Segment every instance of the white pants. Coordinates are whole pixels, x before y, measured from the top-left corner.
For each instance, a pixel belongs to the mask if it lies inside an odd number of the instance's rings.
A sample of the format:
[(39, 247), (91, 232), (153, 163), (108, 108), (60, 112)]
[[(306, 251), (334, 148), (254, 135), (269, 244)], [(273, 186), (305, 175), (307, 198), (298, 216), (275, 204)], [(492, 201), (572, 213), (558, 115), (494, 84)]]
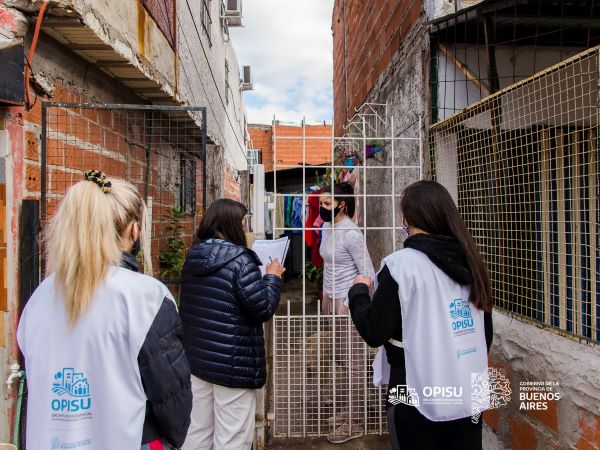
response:
[(256, 392), (252, 389), (243, 389), (229, 388), (210, 383), (193, 376), (192, 377), (193, 406), (191, 416), (191, 424), (182, 450), (247, 450), (251, 448), (254, 436), (255, 420)]

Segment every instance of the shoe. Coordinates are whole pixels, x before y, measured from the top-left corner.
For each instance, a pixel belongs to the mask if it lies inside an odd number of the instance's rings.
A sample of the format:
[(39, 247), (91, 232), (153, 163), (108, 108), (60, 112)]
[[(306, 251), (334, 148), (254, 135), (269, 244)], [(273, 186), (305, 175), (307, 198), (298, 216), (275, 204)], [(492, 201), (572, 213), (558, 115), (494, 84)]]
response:
[(327, 436), (327, 441), (332, 444), (342, 444), (354, 439), (362, 438), (364, 434), (364, 426), (357, 424), (352, 424), (352, 435), (350, 432), (350, 425), (346, 422), (339, 427), (334, 431), (333, 435)]

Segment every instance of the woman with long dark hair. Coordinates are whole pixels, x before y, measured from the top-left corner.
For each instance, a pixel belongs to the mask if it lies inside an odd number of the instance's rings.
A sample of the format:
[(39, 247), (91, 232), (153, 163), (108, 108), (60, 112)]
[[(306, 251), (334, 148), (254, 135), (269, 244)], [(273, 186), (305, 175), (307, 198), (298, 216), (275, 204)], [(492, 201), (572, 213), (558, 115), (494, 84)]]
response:
[(263, 323), (269, 320), (275, 312), (280, 299), (281, 277), (285, 269), (276, 259), (268, 264), (264, 278), (259, 268), (261, 262), (255, 253), (247, 247), (243, 224), (248, 210), (241, 203), (227, 199), (220, 199), (211, 204), (204, 214), (197, 233), (197, 240), (188, 253), (182, 274), (180, 311), (184, 332), (184, 346), (191, 365), (193, 401), (191, 424), (183, 450), (212, 449), (216, 450), (249, 449), (253, 442), (256, 397), (254, 393), (266, 383), (265, 347), (263, 333)]
[(493, 338), (491, 289), (487, 268), (448, 191), (439, 183), (432, 181), (419, 181), (408, 186), (404, 191), (401, 203), (406, 238), (403, 249), (385, 258), (378, 276), (378, 287), (371, 300), (369, 292), (371, 278), (359, 276), (349, 294), (350, 309), (353, 321), (364, 340), (372, 347), (385, 346), (388, 361), (391, 366), (387, 407), (390, 436), (394, 449), (447, 449), (474, 450), (482, 448), (482, 426), (480, 414), (470, 415), (482, 411), (473, 410), (471, 400), (471, 373), (483, 373), (487, 367), (487, 355)]
[(320, 251), (324, 264), (323, 286), (324, 290), (322, 309), (324, 314), (334, 316), (331, 321), (336, 321), (335, 331), (336, 353), (336, 364), (350, 372), (351, 385), (349, 391), (349, 401), (329, 419), (333, 431), (327, 438), (330, 443), (339, 444), (364, 436), (364, 428), (362, 408), (365, 400), (362, 380), (365, 373), (364, 347), (356, 330), (349, 321), (348, 293), (357, 275), (374, 276), (373, 266), (363, 233), (353, 220), (356, 212), (356, 201), (353, 187), (348, 183), (341, 183), (324, 188), (320, 196), (320, 217), (324, 221)]

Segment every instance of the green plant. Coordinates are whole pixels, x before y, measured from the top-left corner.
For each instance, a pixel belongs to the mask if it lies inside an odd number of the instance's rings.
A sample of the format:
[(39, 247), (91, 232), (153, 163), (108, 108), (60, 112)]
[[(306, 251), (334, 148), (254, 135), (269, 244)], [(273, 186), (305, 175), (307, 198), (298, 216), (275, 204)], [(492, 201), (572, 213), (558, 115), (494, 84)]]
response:
[(323, 267), (316, 267), (312, 262), (308, 262), (305, 266), (305, 275), (306, 279), (310, 282), (322, 282), (323, 278)]
[(171, 209), (171, 214), (169, 218), (169, 225), (164, 229), (167, 236), (167, 247), (159, 252), (159, 260), (161, 268), (161, 277), (166, 278), (180, 278), (185, 259), (185, 250), (186, 244), (183, 238), (183, 227), (180, 222), (183, 216), (181, 209), (177, 207)]

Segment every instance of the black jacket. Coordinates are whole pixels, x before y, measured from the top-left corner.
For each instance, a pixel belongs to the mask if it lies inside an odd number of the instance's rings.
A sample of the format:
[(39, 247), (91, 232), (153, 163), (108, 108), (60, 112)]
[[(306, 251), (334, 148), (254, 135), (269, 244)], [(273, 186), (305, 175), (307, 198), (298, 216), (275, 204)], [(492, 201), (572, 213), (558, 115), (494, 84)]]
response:
[[(190, 422), (192, 404), (191, 377), (190, 365), (184, 352), (182, 343), (183, 333), (181, 322), (175, 305), (172, 300), (165, 298), (151, 326), (138, 356), (138, 362), (142, 381), (147, 398), (146, 412), (143, 430), (142, 445), (157, 439), (166, 439), (174, 448), (180, 448), (185, 440)], [(122, 267), (138, 272), (138, 266), (135, 257), (129, 253), (122, 252)]]
[[(405, 384), (405, 369), (404, 350), (386, 342), (391, 338), (402, 342), (402, 322), (401, 309), (398, 293), (398, 285), (390, 273), (385, 265), (378, 277), (378, 287), (371, 300), (368, 287), (364, 284), (358, 284), (352, 287), (349, 292), (349, 305), (353, 321), (359, 333), (370, 347), (385, 346), (387, 356), (389, 364), (396, 373), (395, 378), (400, 380), (399, 384)], [(426, 254), (432, 262), (455, 281), (462, 285), (471, 284), (471, 276), (464, 253), (457, 241), (450, 237), (423, 235), (410, 236), (405, 242), (405, 247), (416, 249)], [(484, 324), (486, 341), (488, 353), (493, 339), (493, 332), (492, 313), (487, 311), (484, 315)]]
[(232, 388), (261, 388), (266, 382), (265, 349), (262, 324), (270, 319), (276, 310), (280, 299), (281, 281), (279, 277), (271, 275), (262, 276), (259, 267), (260, 261), (252, 250), (221, 240), (209, 240), (195, 243), (188, 253), (181, 278), (181, 294), (180, 313), (184, 330), (184, 346), (191, 364), (192, 374), (208, 382)]

